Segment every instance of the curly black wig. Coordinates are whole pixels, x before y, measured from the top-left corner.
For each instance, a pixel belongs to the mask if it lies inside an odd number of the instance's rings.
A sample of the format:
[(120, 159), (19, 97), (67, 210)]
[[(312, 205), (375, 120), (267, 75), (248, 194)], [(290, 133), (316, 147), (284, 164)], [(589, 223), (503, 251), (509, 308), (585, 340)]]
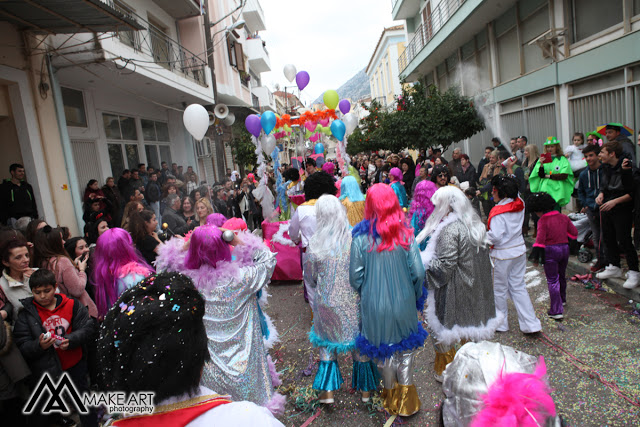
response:
[(556, 201), (548, 193), (542, 192), (531, 193), (526, 202), (527, 208), (530, 212), (539, 212), (546, 213), (554, 210), (556, 206)]
[(285, 181), (297, 181), (300, 179), (300, 175), (298, 169), (292, 167), (285, 170), (283, 174), (282, 175)]
[(324, 171), (312, 173), (306, 180), (304, 186), (305, 200), (307, 201), (320, 198), (324, 194), (336, 195), (337, 191), (333, 177)]
[(449, 181), (451, 177), (450, 172), (447, 166), (443, 165), (438, 165), (433, 168), (432, 177), (431, 175), (431, 180), (433, 183), (437, 183), (437, 179), (438, 175), (442, 173), (446, 173), (448, 175), (449, 179)]
[(513, 178), (505, 176), (499, 175), (495, 175), (491, 180), (491, 185), (498, 190), (498, 195), (501, 199), (508, 198), (516, 199), (518, 196), (518, 185), (517, 181)]
[(99, 385), (102, 390), (131, 392), (146, 391), (155, 391), (154, 402), (188, 393), (192, 395), (198, 390), (203, 365), (210, 359), (207, 343), (207, 337), (203, 321), (205, 305), (203, 298), (189, 277), (176, 273), (163, 273), (148, 277), (122, 294), (107, 314), (102, 325), (97, 345), (99, 357), (98, 368)]

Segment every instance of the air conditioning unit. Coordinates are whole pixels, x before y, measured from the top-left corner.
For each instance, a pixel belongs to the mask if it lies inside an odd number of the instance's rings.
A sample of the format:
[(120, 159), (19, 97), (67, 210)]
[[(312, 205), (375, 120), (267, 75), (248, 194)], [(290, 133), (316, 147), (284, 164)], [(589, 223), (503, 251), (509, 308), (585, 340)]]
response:
[(211, 157), (211, 141), (209, 137), (205, 137), (201, 140), (196, 142), (196, 149), (197, 155), (199, 158), (204, 157)]

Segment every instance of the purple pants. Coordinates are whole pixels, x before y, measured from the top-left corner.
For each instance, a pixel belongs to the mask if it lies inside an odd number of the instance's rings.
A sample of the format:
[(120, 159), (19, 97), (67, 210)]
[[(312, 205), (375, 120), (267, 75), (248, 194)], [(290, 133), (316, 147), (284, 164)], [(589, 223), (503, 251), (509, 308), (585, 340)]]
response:
[(550, 245), (545, 247), (545, 260), (544, 269), (547, 280), (550, 297), (550, 308), (549, 315), (563, 314), (563, 302), (566, 302), (566, 276), (565, 276), (569, 255), (569, 244), (560, 244), (558, 245)]

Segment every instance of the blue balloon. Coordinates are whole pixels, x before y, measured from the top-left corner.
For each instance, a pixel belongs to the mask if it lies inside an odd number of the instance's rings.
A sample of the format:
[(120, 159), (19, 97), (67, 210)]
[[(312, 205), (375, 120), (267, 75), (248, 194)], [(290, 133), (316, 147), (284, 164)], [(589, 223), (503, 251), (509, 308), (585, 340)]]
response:
[(331, 124), (330, 128), (332, 133), (334, 137), (340, 141), (342, 141), (344, 137), (346, 130), (345, 124), (340, 120), (334, 120)]
[(267, 111), (262, 114), (260, 121), (263, 130), (264, 130), (265, 134), (269, 135), (276, 125), (276, 116), (273, 112), (269, 111)]
[(323, 144), (321, 143), (316, 143), (314, 147), (314, 154), (320, 154), (324, 153), (325, 148)]

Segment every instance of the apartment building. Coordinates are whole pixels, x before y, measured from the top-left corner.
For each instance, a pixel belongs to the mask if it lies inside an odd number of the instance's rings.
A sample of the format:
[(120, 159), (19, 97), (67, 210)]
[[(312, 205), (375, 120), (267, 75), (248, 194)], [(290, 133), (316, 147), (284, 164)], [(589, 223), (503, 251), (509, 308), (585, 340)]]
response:
[(640, 1), (636, 0), (506, 0), (393, 0), (392, 18), (405, 20), (409, 45), (397, 61), (401, 78), (437, 85), (442, 91), (456, 85), (465, 94), (473, 97), (487, 124), (487, 130), (457, 144), (477, 160), (493, 135), (504, 139), (523, 134), (540, 147), (547, 136), (558, 136), (564, 145), (569, 144), (573, 132), (588, 132), (609, 121), (622, 122), (637, 131), (640, 125)]
[(397, 25), (383, 30), (365, 71), (369, 79), (371, 94), (372, 99), (377, 101), (383, 106), (393, 106), (396, 97), (402, 93), (402, 88), (400, 84), (398, 65), (398, 58), (404, 53), (406, 42), (406, 37), (405, 30), (403, 25)]

